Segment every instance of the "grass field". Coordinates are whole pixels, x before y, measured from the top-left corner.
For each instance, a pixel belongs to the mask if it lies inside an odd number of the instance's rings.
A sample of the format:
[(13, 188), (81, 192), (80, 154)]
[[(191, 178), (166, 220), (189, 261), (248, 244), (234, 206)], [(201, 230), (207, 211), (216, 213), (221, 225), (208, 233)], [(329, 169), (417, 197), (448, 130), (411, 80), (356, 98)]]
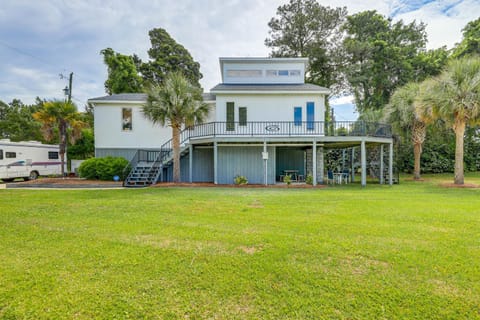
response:
[[(356, 185), (312, 189), (182, 188), (158, 188), (119, 190), (0, 190), (0, 319), (205, 319), (461, 319), (480, 319), (480, 189), (450, 189), (437, 186), (440, 180), (453, 180), (448, 176), (427, 177), (425, 182), (403, 182), (392, 187), (369, 184), (365, 190)], [(466, 182), (480, 183), (480, 174), (468, 176)]]

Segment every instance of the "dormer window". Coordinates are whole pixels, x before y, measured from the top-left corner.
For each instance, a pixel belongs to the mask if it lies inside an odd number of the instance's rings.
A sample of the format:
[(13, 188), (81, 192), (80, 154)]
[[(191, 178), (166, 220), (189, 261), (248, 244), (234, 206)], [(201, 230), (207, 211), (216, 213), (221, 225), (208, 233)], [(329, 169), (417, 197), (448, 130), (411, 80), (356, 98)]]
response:
[(227, 76), (230, 77), (262, 77), (262, 70), (227, 70)]
[(269, 77), (275, 77), (279, 76), (284, 77), (289, 76), (294, 77), (298, 77), (301, 75), (301, 71), (297, 69), (293, 69), (295, 70), (266, 70), (266, 76)]

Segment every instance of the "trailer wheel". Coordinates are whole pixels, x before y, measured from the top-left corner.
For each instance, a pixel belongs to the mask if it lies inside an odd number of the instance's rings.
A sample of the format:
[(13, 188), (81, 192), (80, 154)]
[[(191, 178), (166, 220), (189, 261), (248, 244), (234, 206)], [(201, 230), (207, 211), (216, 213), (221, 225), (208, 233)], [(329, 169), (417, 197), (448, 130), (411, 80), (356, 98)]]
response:
[(27, 179), (28, 180), (35, 180), (37, 179), (39, 175), (37, 171), (32, 171)]

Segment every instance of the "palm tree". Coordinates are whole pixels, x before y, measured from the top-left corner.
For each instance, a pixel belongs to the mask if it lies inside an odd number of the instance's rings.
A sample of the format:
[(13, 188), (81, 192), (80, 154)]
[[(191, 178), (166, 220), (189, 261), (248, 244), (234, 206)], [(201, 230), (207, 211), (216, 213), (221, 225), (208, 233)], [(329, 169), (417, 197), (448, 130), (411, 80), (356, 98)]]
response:
[(477, 124), (480, 120), (480, 57), (472, 57), (456, 60), (452, 60), (444, 71), (438, 76), (425, 82), (421, 87), (416, 104), (416, 109), (419, 116), (423, 119), (429, 120), (436, 119), (441, 119), (452, 128), (455, 133), (456, 138), (455, 143), (455, 154), (454, 183), (458, 185), (464, 185), (464, 137), (465, 129), (467, 124)]
[(143, 107), (143, 114), (154, 123), (157, 123), (163, 126), (167, 125), (172, 128), (173, 164), (173, 182), (180, 182), (180, 134), (183, 127), (192, 125), (203, 122), (209, 111), (208, 105), (202, 102), (201, 89), (191, 84), (183, 74), (178, 72), (168, 74), (161, 86), (155, 86), (149, 89), (148, 93), (147, 102)]
[(413, 144), (414, 156), (414, 179), (417, 180), (421, 178), (420, 171), (420, 160), (422, 151), (422, 147), (426, 136), (426, 124), (415, 112), (415, 105), (414, 103), (419, 91), (419, 84), (411, 82), (395, 91), (385, 109), (385, 119), (390, 122), (396, 131), (401, 131), (405, 130), (411, 134), (411, 139)]
[(62, 177), (65, 174), (64, 170), (65, 156), (67, 141), (67, 137), (71, 143), (75, 143), (76, 140), (80, 138), (82, 129), (88, 125), (80, 119), (81, 116), (76, 107), (71, 101), (53, 100), (44, 102), (40, 110), (33, 114), (33, 117), (37, 120), (42, 123), (41, 131), (43, 136), (47, 141), (51, 141), (58, 130), (59, 140), (60, 138), (59, 149), (62, 167)]

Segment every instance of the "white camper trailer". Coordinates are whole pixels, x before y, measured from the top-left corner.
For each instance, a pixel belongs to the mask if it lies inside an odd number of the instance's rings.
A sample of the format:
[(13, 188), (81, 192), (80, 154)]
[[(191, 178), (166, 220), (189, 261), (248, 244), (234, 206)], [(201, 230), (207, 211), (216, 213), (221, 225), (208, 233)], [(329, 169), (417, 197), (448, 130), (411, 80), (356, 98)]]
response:
[(43, 144), (37, 141), (19, 142), (12, 142), (8, 139), (0, 139), (0, 179), (6, 182), (11, 181), (16, 178), (34, 179), (41, 175), (56, 175), (61, 174), (61, 162), (59, 154), (59, 146)]

